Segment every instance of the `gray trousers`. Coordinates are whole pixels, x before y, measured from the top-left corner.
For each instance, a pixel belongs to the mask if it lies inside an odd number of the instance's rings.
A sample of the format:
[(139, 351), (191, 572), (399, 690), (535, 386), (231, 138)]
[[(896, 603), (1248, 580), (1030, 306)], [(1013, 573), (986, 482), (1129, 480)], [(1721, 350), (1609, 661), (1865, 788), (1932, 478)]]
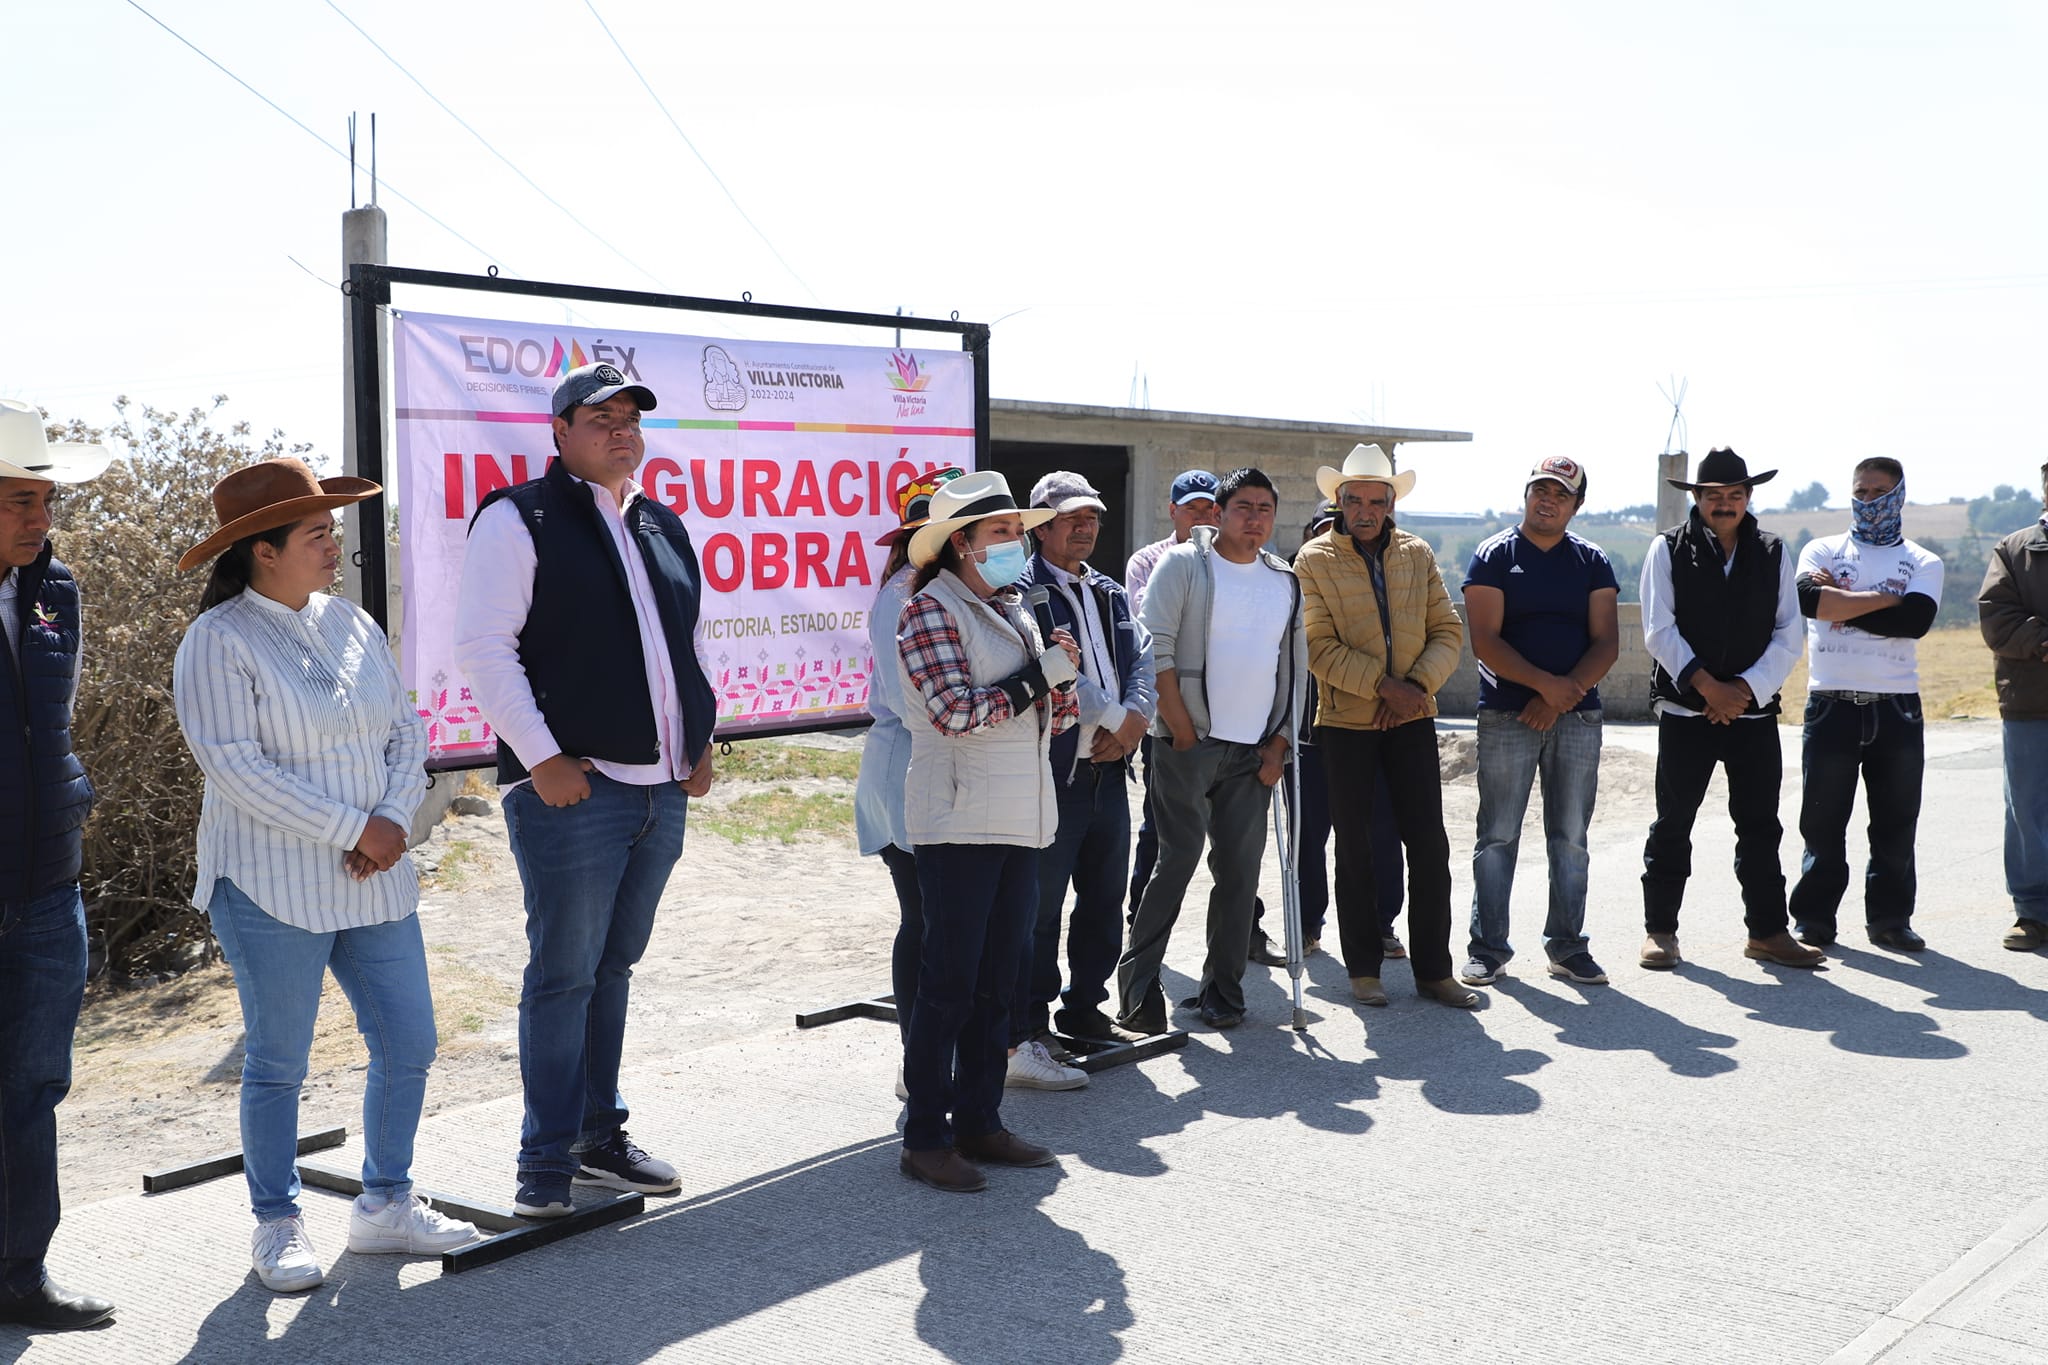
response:
[(1185, 753), (1162, 741), (1154, 744), (1148, 782), (1158, 840), (1158, 858), (1131, 923), (1129, 942), (1117, 968), (1121, 1011), (1127, 1015), (1160, 995), (1159, 976), (1169, 937), (1206, 840), (1213, 887), (1209, 903), (1207, 953), (1198, 995), (1202, 1003), (1241, 1012), (1244, 1007), (1242, 984), (1273, 790), (1258, 780), (1259, 755), (1255, 746), (1206, 738)]

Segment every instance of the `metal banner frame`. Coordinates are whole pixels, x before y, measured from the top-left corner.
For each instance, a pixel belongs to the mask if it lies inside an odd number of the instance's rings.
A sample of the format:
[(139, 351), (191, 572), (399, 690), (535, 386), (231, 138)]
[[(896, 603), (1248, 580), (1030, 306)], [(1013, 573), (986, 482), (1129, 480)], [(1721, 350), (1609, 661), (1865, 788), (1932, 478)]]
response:
[[(382, 390), (383, 341), (377, 312), (389, 308), (394, 284), (480, 293), (658, 308), (674, 311), (956, 335), (972, 361), (976, 467), (990, 467), (989, 324), (938, 319), (759, 303), (747, 295), (736, 301), (559, 283), (416, 269), (373, 263), (352, 263), (342, 288), (349, 301), (357, 475), (386, 484), (385, 395)], [(385, 535), (375, 533), (350, 553), (362, 576), (363, 608), (386, 630), (389, 572)], [(750, 739), (867, 726), (867, 719), (851, 719), (749, 728), (741, 738)], [(362, 501), (360, 525), (382, 528), (388, 513), (383, 493)], [(488, 766), (494, 759), (480, 758), (435, 765), (435, 772)]]

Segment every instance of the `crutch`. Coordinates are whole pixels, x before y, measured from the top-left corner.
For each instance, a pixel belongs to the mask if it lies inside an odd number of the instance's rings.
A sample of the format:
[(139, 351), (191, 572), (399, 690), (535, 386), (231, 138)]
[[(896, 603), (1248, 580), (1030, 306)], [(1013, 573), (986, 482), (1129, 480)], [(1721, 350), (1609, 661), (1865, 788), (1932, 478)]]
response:
[(1292, 1026), (1295, 1032), (1305, 1032), (1307, 1019), (1303, 1001), (1303, 979), (1305, 971), (1305, 945), (1301, 927), (1298, 872), (1298, 840), (1300, 781), (1298, 734), (1296, 730), (1280, 798), (1272, 803), (1275, 841), (1280, 853), (1284, 940), (1288, 974), (1292, 983), (1293, 1009)]

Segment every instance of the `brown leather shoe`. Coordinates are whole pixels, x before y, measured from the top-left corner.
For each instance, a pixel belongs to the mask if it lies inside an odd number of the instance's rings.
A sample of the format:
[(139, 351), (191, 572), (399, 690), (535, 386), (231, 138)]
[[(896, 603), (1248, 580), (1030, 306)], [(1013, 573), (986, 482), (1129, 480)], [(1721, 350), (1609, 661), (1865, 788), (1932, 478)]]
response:
[(900, 1154), (899, 1168), (904, 1175), (946, 1192), (979, 1192), (986, 1188), (987, 1181), (982, 1172), (953, 1149), (914, 1150), (906, 1148)]
[(1449, 1006), (1468, 1009), (1477, 1007), (1479, 996), (1452, 977), (1439, 980), (1416, 982), (1418, 991), (1423, 998), (1432, 999)]
[(2002, 942), (2005, 948), (2012, 951), (2031, 952), (2048, 945), (2048, 923), (2021, 917), (2004, 936)]
[(1781, 965), (1804, 968), (1817, 967), (1825, 958), (1825, 953), (1819, 949), (1805, 946), (1795, 941), (1788, 932), (1782, 931), (1763, 939), (1749, 938), (1743, 951), (1746, 958), (1769, 961)]
[(1004, 1130), (985, 1135), (956, 1137), (955, 1149), (960, 1155), (979, 1162), (1016, 1167), (1036, 1167), (1051, 1164), (1058, 1159), (1050, 1149), (1030, 1142), (1009, 1131)]
[(1647, 969), (1668, 970), (1683, 962), (1676, 933), (1649, 933), (1646, 938), (1639, 954), (1639, 965)]
[(1377, 1007), (1386, 1007), (1389, 1001), (1379, 978), (1367, 977), (1351, 977), (1350, 983), (1354, 998), (1362, 1004)]

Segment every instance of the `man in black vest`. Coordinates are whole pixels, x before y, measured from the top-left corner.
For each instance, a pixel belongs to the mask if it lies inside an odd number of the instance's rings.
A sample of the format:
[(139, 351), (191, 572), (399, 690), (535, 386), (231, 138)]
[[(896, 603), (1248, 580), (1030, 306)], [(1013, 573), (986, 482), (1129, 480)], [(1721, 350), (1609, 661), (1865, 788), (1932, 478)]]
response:
[(1778, 817), (1782, 762), (1777, 722), (1779, 689), (1799, 658), (1804, 636), (1792, 558), (1778, 537), (1762, 531), (1748, 509), (1753, 486), (1775, 477), (1775, 469), (1751, 476), (1742, 457), (1723, 447), (1702, 460), (1697, 483), (1670, 482), (1694, 495), (1695, 506), (1687, 520), (1654, 539), (1640, 578), (1646, 648), (1654, 658), (1652, 692), (1659, 728), (1655, 819), (1645, 847), (1643, 884), (1647, 937), (1639, 959), (1645, 968), (1669, 969), (1681, 962), (1677, 920), (1691, 866), (1691, 829), (1717, 763), (1725, 768), (1736, 838), (1734, 866), (1742, 891), (1748, 937), (1744, 956), (1796, 967), (1816, 967), (1825, 954), (1795, 942), (1788, 930), (1787, 895), (1779, 854), (1782, 830)]
[(0, 400), (0, 631), (7, 643), (0, 659), (0, 950), (0, 1322), (45, 1329), (88, 1328), (113, 1314), (111, 1302), (64, 1290), (48, 1278), (43, 1261), (60, 1218), (55, 1109), (70, 1087), (72, 1042), (87, 974), (87, 942), (80, 886), (83, 834), (94, 791), (71, 745), (71, 720), (80, 663), (81, 623), (77, 585), (47, 539), (55, 485), (94, 478), (110, 461), (101, 446), (49, 445), (40, 410), (26, 404)]
[(645, 496), (632, 477), (645, 455), (640, 413), (655, 408), (655, 396), (609, 363), (571, 370), (554, 389), (552, 428), (558, 457), (542, 477), (486, 498), (472, 523), (455, 629), (457, 657), (482, 712), (497, 734), (504, 816), (524, 888), (530, 954), (518, 1013), (525, 1103), (515, 1209), (524, 1216), (555, 1217), (572, 1212), (572, 1182), (661, 1194), (681, 1188), (677, 1171), (633, 1144), (622, 1126), (629, 1113), (618, 1088), (630, 975), (651, 937), (656, 908), (683, 845), (687, 799), (710, 790), (715, 699), (693, 648), (703, 583), (690, 538), (676, 513)]

